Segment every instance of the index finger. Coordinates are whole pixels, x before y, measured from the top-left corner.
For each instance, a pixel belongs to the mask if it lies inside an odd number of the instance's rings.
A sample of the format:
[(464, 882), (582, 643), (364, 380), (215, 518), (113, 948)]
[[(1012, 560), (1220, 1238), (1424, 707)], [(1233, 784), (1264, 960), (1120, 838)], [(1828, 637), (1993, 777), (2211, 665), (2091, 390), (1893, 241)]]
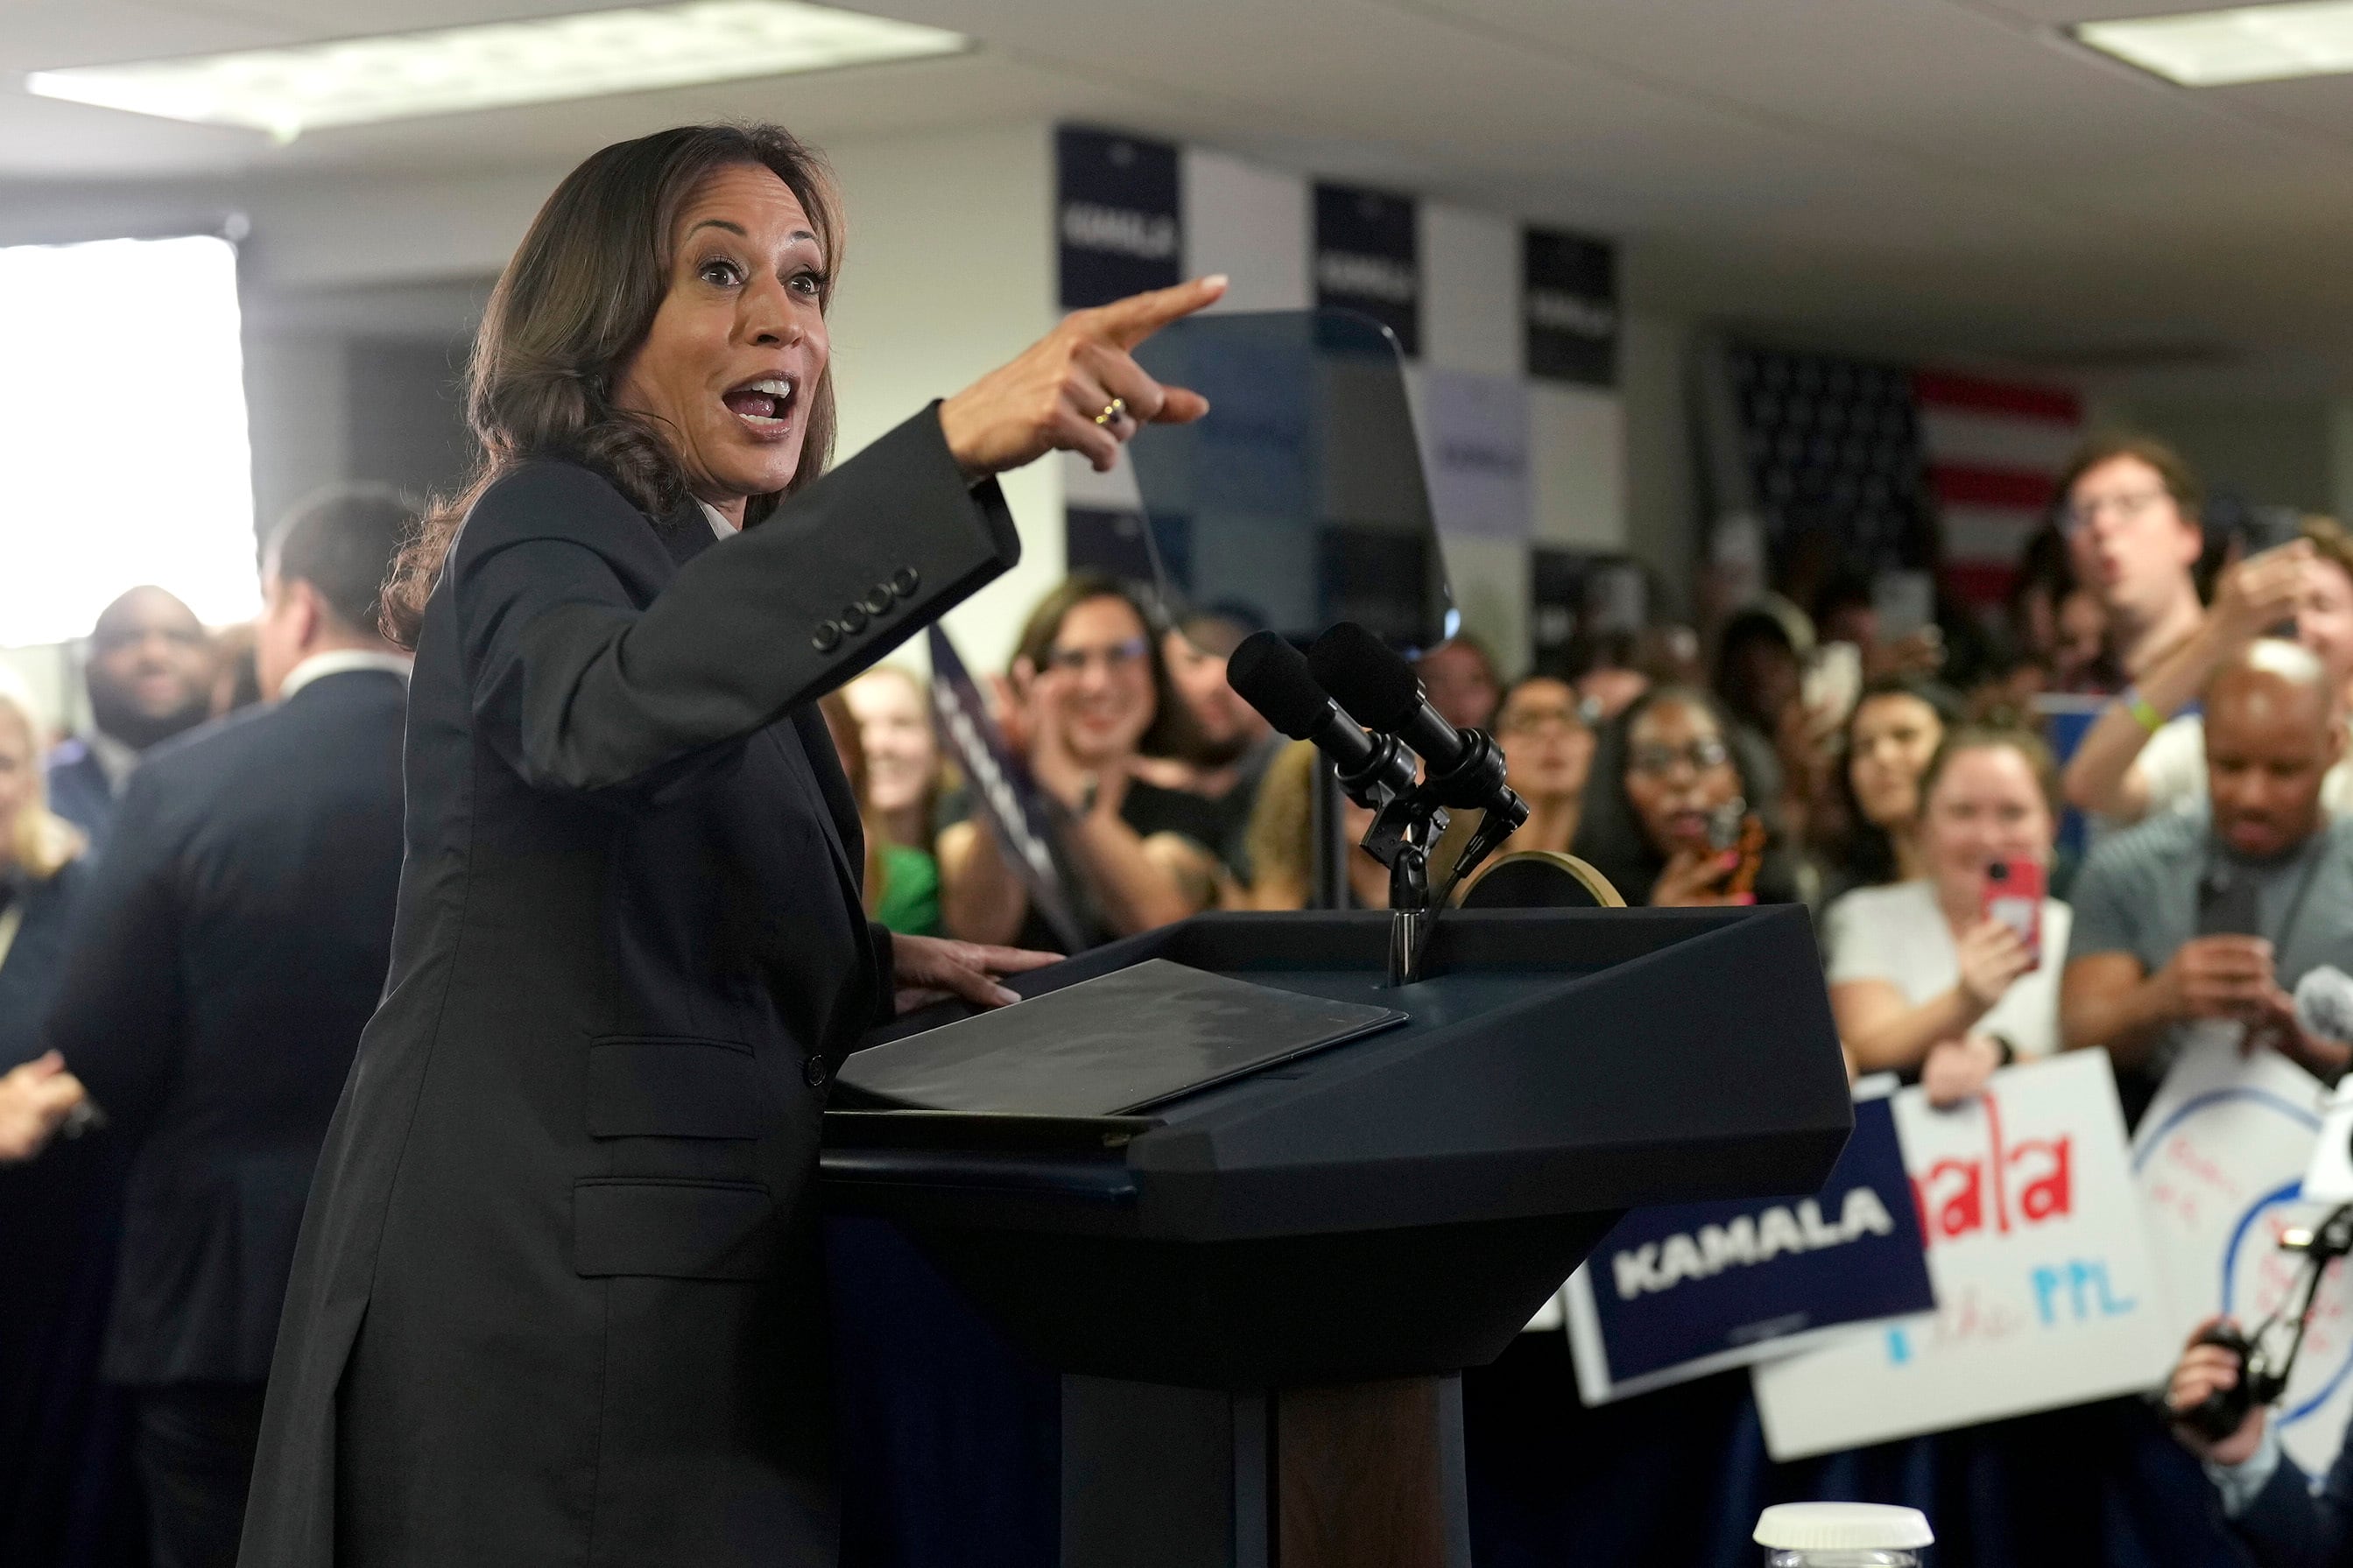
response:
[(1028, 972), (1062, 962), (1063, 955), (1046, 952), (988, 944), (974, 944), (974, 950), (980, 963), (993, 973), (1013, 973)]
[(1125, 298), (1090, 310), (1090, 324), (1103, 336), (1121, 348), (1131, 348), (1171, 322), (1217, 301), (1226, 292), (1228, 278), (1220, 273)]

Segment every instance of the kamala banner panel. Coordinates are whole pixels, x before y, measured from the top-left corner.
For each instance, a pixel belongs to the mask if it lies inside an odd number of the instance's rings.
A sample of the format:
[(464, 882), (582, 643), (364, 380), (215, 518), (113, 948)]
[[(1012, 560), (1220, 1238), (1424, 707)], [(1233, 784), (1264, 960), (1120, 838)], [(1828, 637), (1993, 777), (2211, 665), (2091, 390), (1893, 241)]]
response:
[(1936, 1304), (1890, 1098), (1883, 1092), (1857, 1100), (1855, 1131), (1820, 1192), (1806, 1197), (1663, 1205), (1630, 1211), (1571, 1279), (1567, 1295), (1570, 1342), (1581, 1395), (1589, 1405), (1800, 1350), (1828, 1331), (1852, 1331), (1855, 1325), (1934, 1310)]

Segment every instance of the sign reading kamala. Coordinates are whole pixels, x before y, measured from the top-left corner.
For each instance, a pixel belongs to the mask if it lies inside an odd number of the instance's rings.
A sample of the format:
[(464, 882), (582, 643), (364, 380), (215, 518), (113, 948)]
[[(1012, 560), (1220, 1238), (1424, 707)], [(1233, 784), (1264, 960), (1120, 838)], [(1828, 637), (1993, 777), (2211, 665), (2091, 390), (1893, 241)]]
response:
[[(2150, 1381), (2163, 1377), (2193, 1324), (2220, 1312), (2250, 1326), (2300, 1293), (2303, 1257), (2279, 1249), (2280, 1236), (2291, 1225), (2317, 1220), (2327, 1206), (2302, 1200), (2304, 1175), (2320, 1128), (2327, 1090), (2308, 1073), (2269, 1049), (2242, 1056), (2230, 1042), (2215, 1041), (2193, 1047), (2177, 1058), (2141, 1124), (2133, 1150), (2134, 1167), (2167, 1289), (2174, 1342)], [(2295, 1367), (2274, 1418), (2283, 1447), (2311, 1476), (2327, 1473), (2353, 1414), (2353, 1292), (2339, 1259), (2323, 1283)]]
[(2085, 1050), (1997, 1073), (1979, 1099), (1948, 1110), (1933, 1110), (1916, 1087), (1894, 1098), (1894, 1121), (1913, 1187), (1938, 1310), (1934, 1316), (1848, 1334), (1823, 1348), (1756, 1367), (1752, 1374), (1768, 1449), (1775, 1459), (1790, 1459), (2148, 1389), (2186, 1331), (2168, 1317), (2128, 1165), (2122, 1118), (2105, 1054)]
[(1796, 1351), (1825, 1332), (1851, 1331), (1855, 1325), (1928, 1310), (1935, 1307), (1921, 1236), (1887, 1096), (1892, 1078), (1860, 1085), (1854, 1132), (1820, 1194), (1800, 1199), (1747, 1200), (1661, 1206), (1629, 1212), (1571, 1279), (1567, 1293), (1571, 1350), (1584, 1402), (1597, 1404)]
[(1419, 356), (1421, 289), (1417, 206), (1411, 198), (1371, 190), (1319, 184), (1314, 188), (1314, 284), (1317, 307), (1354, 310), (1377, 321), (1394, 333), (1406, 355)]
[(1060, 302), (1066, 310), (1095, 306), (1144, 290), (1171, 286), (1181, 280), (1183, 260), (1178, 150), (1172, 144), (1095, 130), (1064, 126), (1056, 130), (1058, 247)]
[(1433, 519), (1441, 533), (1475, 535), (1525, 542), (1534, 531), (1534, 510), (1530, 453), (1530, 405), (1525, 380), (1427, 367), (1420, 374), (1418, 420)]
[(1615, 286), (1615, 252), (1608, 243), (1570, 234), (1530, 228), (1523, 232), (1523, 318), (1526, 370), (1531, 376), (1602, 386), (1614, 385), (1620, 320)]

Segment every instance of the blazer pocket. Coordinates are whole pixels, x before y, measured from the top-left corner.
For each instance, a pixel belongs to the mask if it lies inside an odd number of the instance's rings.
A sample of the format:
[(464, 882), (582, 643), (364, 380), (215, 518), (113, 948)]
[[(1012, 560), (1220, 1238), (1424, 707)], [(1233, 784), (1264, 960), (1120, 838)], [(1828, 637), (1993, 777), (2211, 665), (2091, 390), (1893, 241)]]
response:
[(776, 1262), (776, 1207), (765, 1186), (760, 1184), (616, 1177), (581, 1180), (574, 1185), (574, 1246), (575, 1272), (582, 1277), (641, 1276), (713, 1280), (757, 1280), (774, 1274)]
[(756, 1140), (778, 1131), (782, 1119), (750, 1047), (732, 1042), (694, 1038), (642, 1037), (597, 1039), (590, 1044), (586, 1119), (587, 1133), (595, 1137), (644, 1136)]

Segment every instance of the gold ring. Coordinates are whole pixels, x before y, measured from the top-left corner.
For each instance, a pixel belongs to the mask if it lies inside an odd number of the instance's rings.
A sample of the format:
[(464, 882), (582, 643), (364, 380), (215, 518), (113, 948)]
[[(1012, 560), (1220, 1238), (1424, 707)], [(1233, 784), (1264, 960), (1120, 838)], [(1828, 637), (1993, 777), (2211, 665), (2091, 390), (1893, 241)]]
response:
[(1100, 426), (1110, 425), (1125, 412), (1126, 406), (1123, 398), (1114, 397), (1094, 418), (1094, 423)]

